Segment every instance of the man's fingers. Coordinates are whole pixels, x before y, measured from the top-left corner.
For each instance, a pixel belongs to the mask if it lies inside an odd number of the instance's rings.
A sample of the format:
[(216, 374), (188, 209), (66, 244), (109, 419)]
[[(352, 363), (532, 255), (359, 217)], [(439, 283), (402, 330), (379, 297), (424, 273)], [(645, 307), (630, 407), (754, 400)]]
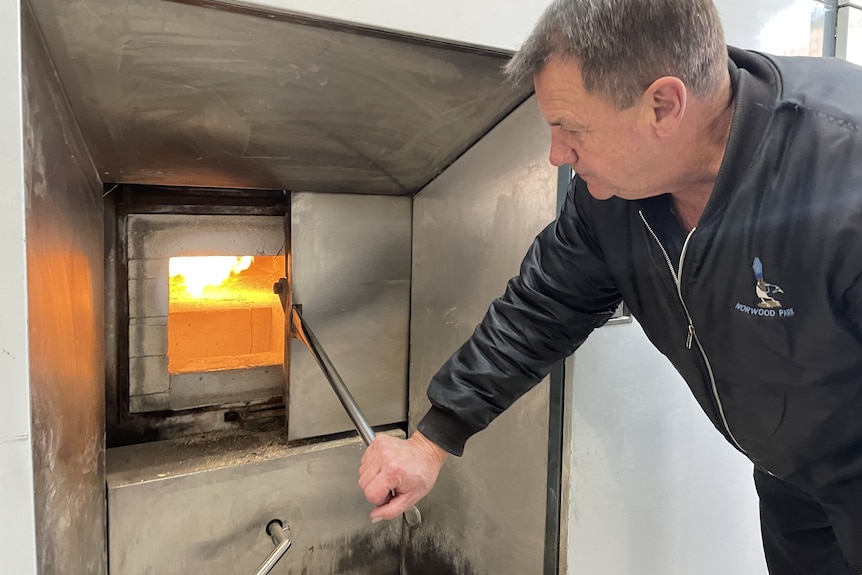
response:
[(404, 495), (397, 495), (386, 503), (377, 507), (370, 513), (370, 517), (373, 522), (381, 520), (391, 520), (395, 519), (404, 513), (411, 506), (410, 499)]
[(381, 460), (385, 462), (385, 453), (380, 449), (381, 443), (385, 445), (385, 441), (395, 439), (385, 435), (378, 435), (369, 447), (367, 447), (361, 459), (359, 471), (360, 475), (364, 475), (367, 471), (379, 470), (381, 467)]
[(377, 474), (362, 488), (366, 498), (369, 502), (377, 506), (383, 505), (390, 501), (391, 493), (391, 488), (386, 477), (382, 474)]
[(380, 470), (378, 466), (370, 467), (372, 466), (367, 466), (361, 471), (358, 483), (362, 490), (365, 491), (367, 486), (380, 474)]

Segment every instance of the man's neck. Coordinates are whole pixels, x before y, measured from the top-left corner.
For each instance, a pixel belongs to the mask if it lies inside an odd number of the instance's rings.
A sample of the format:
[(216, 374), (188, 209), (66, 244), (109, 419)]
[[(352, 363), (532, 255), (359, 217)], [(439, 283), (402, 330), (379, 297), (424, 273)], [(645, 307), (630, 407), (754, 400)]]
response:
[(734, 107), (733, 94), (729, 76), (714, 98), (709, 101), (697, 101), (692, 105), (693, 119), (689, 128), (690, 132), (680, 149), (680, 165), (689, 166), (672, 194), (674, 209), (682, 225), (689, 231), (696, 227), (711, 197), (725, 153), (730, 133)]
[(673, 208), (674, 212), (684, 229), (688, 232), (692, 231), (697, 225), (707, 205), (710, 196), (710, 192), (696, 195), (694, 194), (673, 194)]

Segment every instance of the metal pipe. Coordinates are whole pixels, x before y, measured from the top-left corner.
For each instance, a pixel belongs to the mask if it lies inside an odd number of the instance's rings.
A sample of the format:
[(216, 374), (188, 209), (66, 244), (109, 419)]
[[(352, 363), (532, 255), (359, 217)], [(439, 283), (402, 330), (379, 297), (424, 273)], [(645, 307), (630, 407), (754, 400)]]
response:
[(266, 530), (267, 534), (271, 536), (273, 542), (276, 546), (275, 548), (254, 573), (254, 575), (268, 575), (281, 558), (291, 546), (292, 542), (288, 539), (281, 522), (277, 520), (273, 520), (267, 525)]
[(317, 362), (331, 386), (366, 445), (370, 445), (376, 435), (343, 380), (318, 340), (305, 321), (297, 308), (293, 306), (292, 311), (293, 328), (298, 338), (303, 341)]
[[(291, 322), (293, 331), (297, 338), (303, 341), (317, 362), (331, 386), (366, 445), (369, 446), (375, 438), (375, 433), (335, 367), (318, 340), (303, 318), (298, 308), (294, 306), (291, 310)], [(421, 514), (415, 506), (411, 506), (403, 515), (409, 527), (418, 527), (421, 523)], [(390, 495), (396, 496), (393, 490)]]

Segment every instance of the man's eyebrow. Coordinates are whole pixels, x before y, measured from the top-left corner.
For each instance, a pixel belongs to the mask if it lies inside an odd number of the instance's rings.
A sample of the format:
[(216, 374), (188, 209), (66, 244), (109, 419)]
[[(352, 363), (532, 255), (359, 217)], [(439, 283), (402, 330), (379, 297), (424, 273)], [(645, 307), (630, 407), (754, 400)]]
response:
[(556, 119), (548, 124), (552, 127), (560, 127), (566, 130), (575, 131), (585, 131), (587, 127), (579, 123), (564, 119)]

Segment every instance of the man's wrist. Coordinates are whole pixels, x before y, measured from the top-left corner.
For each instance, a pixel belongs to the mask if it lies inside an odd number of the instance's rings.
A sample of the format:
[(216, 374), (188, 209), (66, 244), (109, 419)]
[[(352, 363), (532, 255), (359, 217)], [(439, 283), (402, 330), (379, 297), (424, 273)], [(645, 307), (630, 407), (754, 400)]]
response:
[(420, 431), (416, 430), (408, 440), (421, 450), (429, 462), (439, 467), (441, 467), (449, 455), (447, 451), (426, 437)]

